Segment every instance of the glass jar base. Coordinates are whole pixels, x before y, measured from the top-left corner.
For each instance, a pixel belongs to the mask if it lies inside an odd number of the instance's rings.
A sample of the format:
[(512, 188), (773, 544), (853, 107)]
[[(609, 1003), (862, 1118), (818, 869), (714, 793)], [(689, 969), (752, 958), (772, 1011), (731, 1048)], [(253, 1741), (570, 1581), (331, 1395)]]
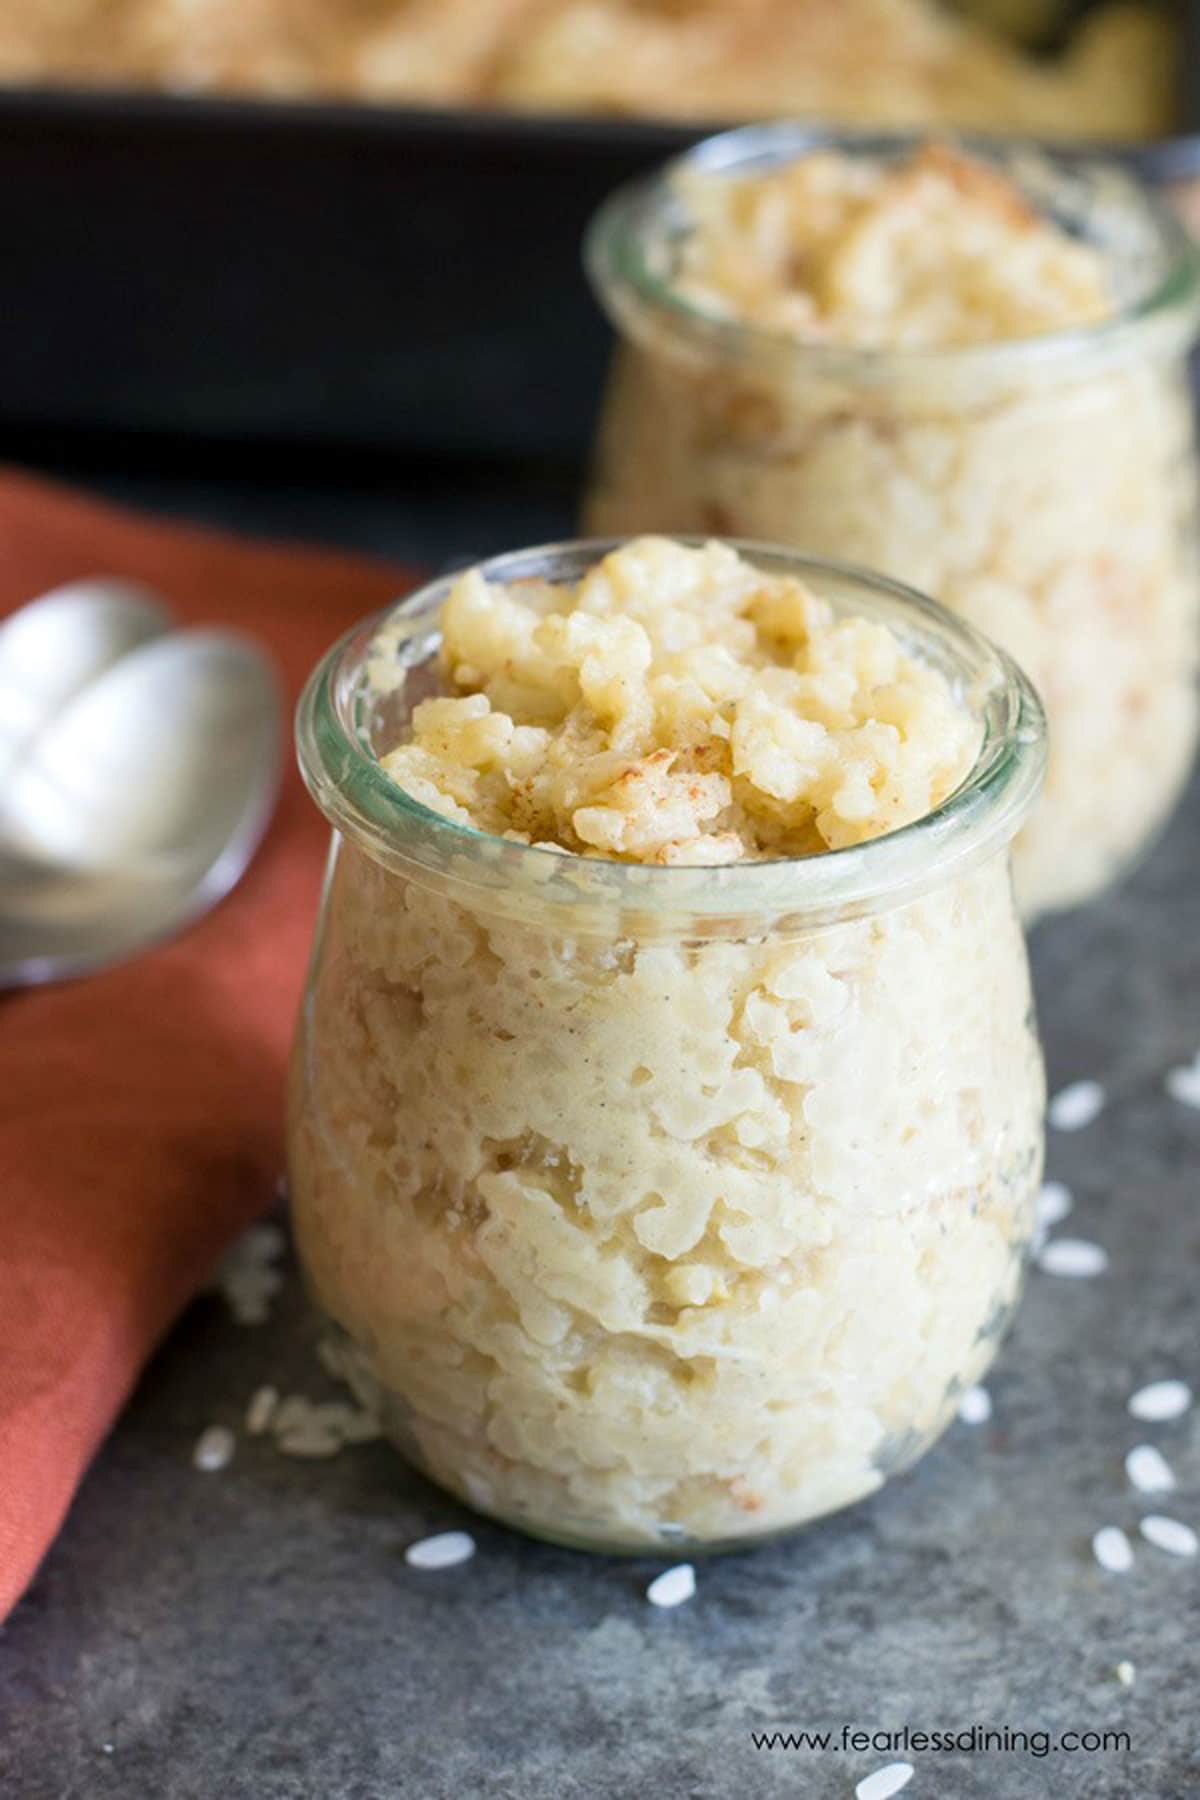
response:
[[(891, 1478), (912, 1468), (939, 1440), (956, 1416), (963, 1383), (954, 1382), (936, 1419), (924, 1431), (908, 1431), (882, 1444), (872, 1467), (864, 1471), (861, 1485), (826, 1505), (759, 1530), (701, 1536), (668, 1519), (645, 1534), (627, 1538), (608, 1525), (580, 1519), (554, 1523), (539, 1515), (492, 1501), (468, 1475), (461, 1478), (436, 1466), (423, 1451), (410, 1408), (396, 1395), (387, 1391), (373, 1374), (368, 1359), (352, 1338), (325, 1314), (321, 1356), (327, 1367), (348, 1385), (361, 1405), (375, 1417), (387, 1442), (410, 1467), (444, 1493), (485, 1520), (557, 1548), (631, 1560), (645, 1558), (685, 1560), (742, 1553), (779, 1542), (859, 1505), (877, 1493)], [(1013, 1313), (1012, 1305), (999, 1310), (989, 1321), (979, 1341), (986, 1357), (972, 1373), (975, 1380), (986, 1373)]]

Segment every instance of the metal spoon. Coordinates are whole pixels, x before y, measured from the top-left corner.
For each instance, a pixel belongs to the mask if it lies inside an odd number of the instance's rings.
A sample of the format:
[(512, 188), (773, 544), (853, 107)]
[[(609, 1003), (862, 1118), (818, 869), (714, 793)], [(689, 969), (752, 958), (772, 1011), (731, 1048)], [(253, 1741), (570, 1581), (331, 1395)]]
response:
[(138, 584), (112, 578), (89, 578), (68, 583), (34, 600), (0, 624), (0, 780), (48, 720), (92, 679), (140, 644), (167, 631), (171, 622), (161, 598)]
[(282, 711), (274, 672), (257, 648), (232, 634), (205, 630), (174, 633), (140, 645), (85, 687), (39, 732), (10, 770), (0, 802), (0, 988), (77, 975), (124, 958), (177, 930), (216, 903), (240, 878), (261, 838), (278, 790)]

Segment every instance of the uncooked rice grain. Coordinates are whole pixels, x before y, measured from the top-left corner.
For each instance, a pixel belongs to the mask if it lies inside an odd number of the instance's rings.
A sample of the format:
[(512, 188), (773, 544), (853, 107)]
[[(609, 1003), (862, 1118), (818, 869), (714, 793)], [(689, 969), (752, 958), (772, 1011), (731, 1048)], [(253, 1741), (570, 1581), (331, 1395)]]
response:
[(1073, 1206), (1073, 1197), (1069, 1188), (1061, 1181), (1047, 1180), (1042, 1185), (1037, 1203), (1036, 1213), (1037, 1223), (1047, 1229), (1057, 1225), (1071, 1213)]
[(1096, 1560), (1102, 1568), (1111, 1573), (1125, 1573), (1133, 1566), (1133, 1553), (1132, 1546), (1126, 1533), (1118, 1527), (1103, 1527), (1095, 1533), (1092, 1540), (1093, 1552)]
[(1166, 1516), (1152, 1514), (1142, 1518), (1140, 1525), (1141, 1535), (1151, 1544), (1169, 1554), (1183, 1558), (1191, 1558), (1195, 1556), (1200, 1543), (1194, 1530), (1185, 1523)]
[(201, 1435), (194, 1446), (192, 1460), (194, 1467), (205, 1472), (214, 1472), (225, 1468), (232, 1459), (237, 1444), (233, 1432), (225, 1425), (214, 1425), (207, 1428)]
[(856, 1800), (888, 1800), (906, 1787), (914, 1772), (914, 1766), (906, 1762), (896, 1762), (878, 1769), (858, 1783), (855, 1790)]
[(1148, 1493), (1169, 1491), (1175, 1487), (1175, 1477), (1167, 1461), (1155, 1446), (1144, 1444), (1133, 1448), (1125, 1457), (1125, 1468), (1131, 1484), (1141, 1492)]
[(992, 1404), (990, 1395), (987, 1389), (981, 1385), (975, 1385), (967, 1390), (963, 1396), (959, 1406), (959, 1417), (964, 1423), (974, 1426), (988, 1422), (992, 1416)]
[(316, 1423), (299, 1425), (276, 1439), (277, 1447), (281, 1453), (299, 1458), (320, 1459), (335, 1456), (342, 1449), (342, 1439), (332, 1428)]
[(1165, 1084), (1168, 1094), (1174, 1099), (1184, 1105), (1200, 1109), (1200, 1052), (1198, 1052), (1192, 1063), (1171, 1069), (1167, 1074)]
[(411, 1567), (426, 1571), (439, 1570), (459, 1565), (467, 1561), (474, 1555), (476, 1546), (472, 1537), (464, 1531), (448, 1531), (417, 1541), (405, 1549), (405, 1561)]
[(646, 1591), (646, 1598), (653, 1605), (664, 1608), (671, 1608), (684, 1603), (694, 1596), (696, 1589), (694, 1566), (685, 1562), (663, 1572), (650, 1583)]
[(1104, 1107), (1106, 1097), (1103, 1087), (1095, 1080), (1080, 1080), (1066, 1086), (1053, 1096), (1049, 1103), (1047, 1111), (1048, 1122), (1057, 1130), (1072, 1131), (1083, 1129), (1095, 1119)]
[(279, 1402), (278, 1391), (272, 1386), (266, 1385), (258, 1388), (252, 1396), (247, 1408), (245, 1426), (247, 1433), (252, 1436), (262, 1435), (269, 1427)]
[(1134, 1393), (1128, 1403), (1128, 1410), (1132, 1416), (1144, 1422), (1167, 1422), (1179, 1418), (1189, 1409), (1192, 1399), (1191, 1391), (1187, 1384), (1177, 1379), (1165, 1379), (1148, 1384)]
[(304, 1397), (297, 1395), (289, 1395), (280, 1401), (274, 1413), (271, 1423), (271, 1429), (276, 1436), (284, 1434), (296, 1427), (307, 1424), (311, 1405)]
[(1104, 1273), (1108, 1266), (1107, 1252), (1099, 1245), (1086, 1240), (1065, 1237), (1052, 1240), (1043, 1246), (1038, 1255), (1038, 1266), (1044, 1272), (1055, 1276), (1069, 1278), (1091, 1278)]

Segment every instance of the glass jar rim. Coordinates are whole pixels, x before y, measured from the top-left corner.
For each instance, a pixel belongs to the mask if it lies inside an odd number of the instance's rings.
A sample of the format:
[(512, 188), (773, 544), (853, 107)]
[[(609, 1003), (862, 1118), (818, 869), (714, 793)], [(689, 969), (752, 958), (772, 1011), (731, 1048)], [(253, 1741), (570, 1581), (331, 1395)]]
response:
[[(984, 731), (974, 765), (957, 789), (932, 811), (902, 828), (857, 845), (798, 858), (750, 860), (725, 865), (663, 866), (584, 856), (511, 841), (445, 816), (419, 802), (386, 773), (370, 744), (370, 707), (380, 699), (379, 659), (394, 654), (393, 689), (437, 647), (436, 623), (449, 590), (465, 571), (447, 573), (351, 629), (333, 646), (311, 674), (296, 710), (296, 742), (300, 769), (309, 791), (332, 826), (380, 863), (464, 897), (470, 889), (490, 893), (492, 909), (523, 918), (531, 902), (568, 908), (573, 930), (587, 930), (586, 916), (635, 910), (641, 919), (711, 921), (749, 913), (841, 918), (886, 910), (1008, 846), (1041, 787), (1046, 749), (1044, 712), (1031, 684), (1011, 658), (963, 620), (904, 584), (856, 566), (804, 555), (783, 547), (722, 539), (765, 573), (795, 575), (816, 588), (836, 584), (855, 596), (855, 608), (898, 627), (908, 647), (951, 672), (977, 699)], [(573, 540), (500, 555), (475, 566), (487, 581), (576, 579), (628, 538)], [(712, 539), (673, 535), (672, 541), (698, 547)]]
[(831, 371), (865, 374), (887, 368), (951, 367), (963, 371), (1013, 365), (1030, 368), (1099, 352), (1119, 353), (1153, 323), (1173, 325), (1187, 343), (1200, 325), (1200, 249), (1171, 208), (1138, 176), (1112, 159), (1076, 152), (1008, 145), (961, 135), (948, 140), (993, 162), (1000, 155), (1067, 176), (1121, 181), (1152, 228), (1164, 253), (1162, 278), (1102, 320), (1027, 335), (970, 344), (918, 346), (869, 346), (820, 342), (717, 312), (683, 296), (669, 277), (652, 267), (649, 252), (673, 202), (672, 181), (680, 171), (691, 167), (717, 173), (772, 168), (829, 147), (855, 156), (897, 156), (946, 139), (920, 132), (842, 133), (796, 120), (778, 120), (735, 128), (706, 138), (651, 172), (617, 188), (603, 201), (586, 226), (583, 243), (584, 267), (594, 291), (618, 328), (626, 322), (622, 300), (630, 297), (687, 333), (715, 345), (751, 346)]

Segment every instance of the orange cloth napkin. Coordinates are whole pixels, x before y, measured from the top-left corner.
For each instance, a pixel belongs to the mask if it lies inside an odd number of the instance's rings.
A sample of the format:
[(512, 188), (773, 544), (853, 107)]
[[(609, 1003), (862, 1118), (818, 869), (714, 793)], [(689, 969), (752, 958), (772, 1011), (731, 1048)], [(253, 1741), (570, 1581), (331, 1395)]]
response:
[[(77, 982), (0, 996), (0, 1620), (22, 1594), (62, 1521), (79, 1480), (160, 1337), (232, 1237), (269, 1203), (282, 1163), (284, 1065), (304, 974), (328, 833), (303, 789), (289, 751), (281, 801), (264, 843), (234, 894), (180, 937), (127, 964)], [(98, 573), (138, 578), (164, 593), (179, 623), (229, 623), (253, 635), (276, 658), (292, 701), (317, 657), (351, 622), (411, 585), (411, 575), (338, 555), (240, 543), (196, 529), (154, 524), (17, 473), (0, 474), (0, 616), (63, 580)]]

